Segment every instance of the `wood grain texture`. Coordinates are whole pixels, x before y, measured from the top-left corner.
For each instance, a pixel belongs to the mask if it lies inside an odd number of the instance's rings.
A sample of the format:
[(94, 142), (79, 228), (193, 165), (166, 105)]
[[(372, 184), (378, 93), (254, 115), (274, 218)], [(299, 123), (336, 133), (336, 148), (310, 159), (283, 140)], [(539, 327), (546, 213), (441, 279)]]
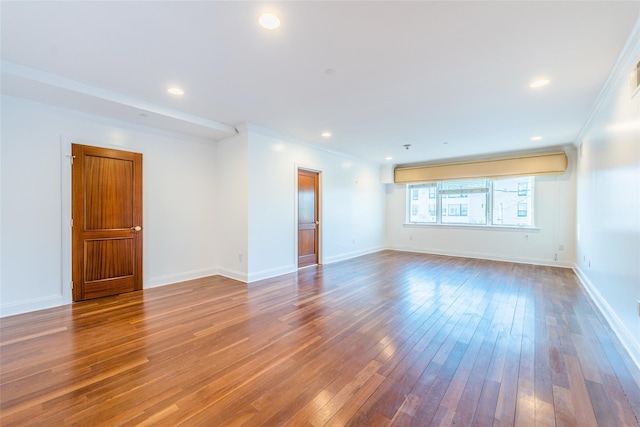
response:
[(298, 169), (298, 256), (298, 267), (303, 267), (313, 265), (318, 263), (319, 249), (319, 230), (318, 226), (319, 214), (319, 173), (302, 169)]
[(134, 251), (135, 243), (132, 237), (120, 238), (85, 240), (85, 283), (94, 281), (110, 279), (126, 276), (132, 276), (134, 273)]
[(84, 155), (84, 206), (85, 214), (83, 219), (85, 231), (129, 228), (134, 225), (133, 219), (134, 213), (133, 199), (134, 189), (134, 162), (130, 160), (110, 158), (93, 155)]
[(595, 309), (569, 269), (386, 251), (333, 264), (306, 268), (298, 272), (247, 285), (217, 276), (1, 319), (0, 334), (0, 423), (4, 426), (41, 425), (105, 425), (328, 426), (533, 425), (552, 426), (637, 426), (640, 418), (640, 373), (600, 314)]
[[(143, 256), (142, 215), (142, 154), (118, 150), (72, 144), (73, 161), (72, 166), (72, 266), (73, 300), (77, 301), (142, 289)], [(136, 231), (135, 226), (141, 227)]]

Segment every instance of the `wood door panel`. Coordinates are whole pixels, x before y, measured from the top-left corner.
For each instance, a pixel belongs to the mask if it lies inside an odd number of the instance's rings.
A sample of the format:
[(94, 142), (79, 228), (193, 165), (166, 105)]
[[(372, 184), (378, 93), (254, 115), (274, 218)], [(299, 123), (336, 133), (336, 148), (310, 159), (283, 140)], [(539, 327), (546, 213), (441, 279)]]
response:
[(319, 211), (318, 207), (319, 195), (319, 174), (315, 172), (302, 170), (298, 170), (298, 267), (318, 264), (319, 239)]
[(301, 256), (311, 255), (315, 255), (315, 226), (314, 229), (300, 230), (299, 229), (298, 249), (298, 255)]
[(85, 282), (83, 292), (85, 300), (119, 294), (134, 291), (134, 281), (132, 277), (127, 278), (127, 280), (117, 279), (110, 279), (91, 282)]
[(314, 177), (300, 174), (298, 185), (298, 220), (300, 224), (307, 224), (311, 223), (315, 225), (316, 218), (315, 199), (315, 184)]
[(72, 213), (73, 217), (72, 240), (72, 264), (73, 300), (77, 301), (138, 290), (142, 288), (142, 155), (137, 153), (72, 144), (72, 152), (74, 160), (72, 168)]
[(135, 225), (133, 217), (133, 187), (134, 183), (133, 176), (133, 161), (86, 155), (84, 159), (84, 167), (85, 179), (84, 188), (85, 208), (84, 223), (85, 231), (94, 230), (117, 229), (128, 229)]
[(85, 240), (85, 283), (101, 280), (120, 278), (134, 275), (135, 259), (134, 255), (135, 249), (135, 243), (133, 238), (123, 238), (119, 239), (95, 240)]

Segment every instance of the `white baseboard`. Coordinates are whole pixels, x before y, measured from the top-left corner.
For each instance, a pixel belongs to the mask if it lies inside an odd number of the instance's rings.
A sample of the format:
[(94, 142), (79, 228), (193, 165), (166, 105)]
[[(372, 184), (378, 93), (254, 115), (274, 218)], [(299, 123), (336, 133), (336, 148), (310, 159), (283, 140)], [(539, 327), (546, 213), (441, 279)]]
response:
[(345, 260), (365, 255), (382, 251), (388, 248), (382, 246), (373, 247), (351, 252), (346, 253), (330, 257), (325, 258), (323, 261), (324, 264), (328, 264)]
[(247, 282), (249, 283), (278, 276), (285, 274), (291, 273), (297, 271), (297, 266), (293, 265), (289, 265), (260, 271), (248, 274)]
[(599, 292), (583, 271), (577, 265), (573, 265), (573, 269), (583, 287), (594, 302), (609, 324), (609, 325), (629, 354), (634, 363), (640, 368), (640, 342), (618, 317), (615, 312)]
[(406, 252), (421, 253), (446, 256), (488, 260), (517, 263), (567, 268), (572, 268), (574, 264), (567, 262), (555, 261), (551, 259), (511, 256), (495, 255), (497, 254), (474, 252), (457, 252), (435, 249), (420, 249), (413, 247), (406, 247), (399, 246), (387, 248), (390, 250)]
[(218, 269), (214, 268), (207, 268), (205, 269), (195, 270), (176, 274), (161, 276), (152, 278), (143, 286), (145, 289), (150, 288), (172, 284), (176, 283), (219, 274)]
[(61, 295), (54, 295), (49, 296), (0, 305), (0, 317), (4, 317), (36, 311), (61, 306), (69, 303), (72, 301), (66, 301), (65, 297)]
[(217, 274), (235, 280), (245, 283), (248, 283), (248, 276), (246, 273), (230, 269), (222, 268), (218, 268), (217, 270)]

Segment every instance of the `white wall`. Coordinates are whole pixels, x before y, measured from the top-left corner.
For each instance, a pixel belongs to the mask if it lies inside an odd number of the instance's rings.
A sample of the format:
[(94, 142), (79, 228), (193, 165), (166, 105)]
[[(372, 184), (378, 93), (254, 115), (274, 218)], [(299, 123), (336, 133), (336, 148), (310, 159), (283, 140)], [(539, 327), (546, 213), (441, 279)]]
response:
[(575, 262), (575, 161), (576, 153), (572, 146), (565, 149), (569, 162), (567, 171), (561, 175), (538, 176), (535, 180), (534, 202), (536, 230), (484, 227), (467, 227), (439, 225), (426, 226), (418, 225), (406, 225), (406, 185), (387, 184), (387, 245), (392, 249), (448, 255), (570, 267)]
[(297, 270), (297, 209), (296, 205), (297, 167), (320, 171), (321, 213), (321, 263), (328, 263), (383, 249), (385, 245), (384, 188), (380, 182), (379, 165), (356, 160), (291, 141), (269, 131), (249, 125), (249, 216), (248, 220), (249, 238), (248, 275), (250, 281)]
[(322, 171), (322, 262), (330, 262), (384, 249), (384, 192), (377, 166), (313, 148), (241, 126), (239, 135), (215, 143), (10, 97), (2, 96), (1, 186), (2, 194), (0, 214), (0, 315), (5, 316), (70, 303), (70, 167), (68, 159), (72, 142), (139, 152), (143, 154), (144, 284), (146, 288), (219, 273), (246, 282), (295, 270), (297, 249), (295, 228), (296, 166), (302, 166)]
[(321, 263), (328, 263), (380, 250), (385, 246), (384, 188), (379, 179), (379, 166), (321, 150), (292, 141), (269, 131), (250, 125), (249, 130), (249, 281), (297, 270), (297, 211), (296, 202), (297, 180), (297, 167), (320, 171), (320, 203)]
[(248, 161), (248, 144), (246, 127), (240, 126), (241, 132), (236, 136), (217, 142), (216, 183), (217, 189), (215, 195), (212, 191), (212, 196), (217, 196), (216, 238), (218, 272), (227, 277), (246, 282), (248, 277), (247, 263), (248, 245), (248, 190), (249, 186)]
[(2, 96), (1, 165), (1, 236), (0, 315), (4, 316), (64, 304), (70, 302), (70, 230), (68, 226), (70, 207), (70, 167), (66, 155), (70, 154), (70, 142), (115, 148), (143, 153), (144, 288), (215, 274), (215, 145), (209, 142), (14, 98)]
[(638, 302), (640, 298), (640, 92), (632, 100), (629, 84), (629, 73), (640, 60), (640, 31), (636, 29), (630, 48), (621, 58), (617, 71), (605, 90), (592, 121), (581, 139), (582, 153), (578, 159), (577, 263), (576, 270), (594, 299), (636, 362), (640, 367), (640, 317), (638, 311)]

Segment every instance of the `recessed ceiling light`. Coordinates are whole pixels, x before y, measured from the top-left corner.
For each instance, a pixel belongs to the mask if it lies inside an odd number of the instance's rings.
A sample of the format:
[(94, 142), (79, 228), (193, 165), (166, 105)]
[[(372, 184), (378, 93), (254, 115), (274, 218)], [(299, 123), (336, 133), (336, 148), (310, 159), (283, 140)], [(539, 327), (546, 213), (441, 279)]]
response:
[(332, 136), (331, 132), (326, 131), (322, 133), (321, 136), (325, 138), (328, 138)]
[(550, 80), (546, 79), (540, 79), (533, 81), (530, 85), (531, 88), (537, 88), (545, 86), (548, 84), (549, 84)]
[(168, 87), (168, 92), (174, 95), (183, 95), (184, 93), (185, 92), (181, 89), (177, 87), (170, 87), (169, 89)]
[(389, 157), (385, 157), (385, 160), (390, 161), (388, 160), (392, 160), (392, 157), (388, 156)]
[(532, 138), (531, 136), (531, 141), (537, 141), (542, 139), (542, 136), (533, 136)]
[(278, 17), (276, 15), (268, 13), (267, 13), (260, 15), (258, 21), (261, 26), (266, 29), (271, 30), (277, 29), (280, 25), (280, 21)]

